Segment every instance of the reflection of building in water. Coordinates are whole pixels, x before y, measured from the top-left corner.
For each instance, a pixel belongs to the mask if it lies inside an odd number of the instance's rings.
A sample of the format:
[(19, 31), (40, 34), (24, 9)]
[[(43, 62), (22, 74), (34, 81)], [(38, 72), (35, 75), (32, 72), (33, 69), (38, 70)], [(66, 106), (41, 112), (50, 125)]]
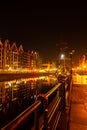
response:
[[(46, 86), (54, 85), (57, 79), (54, 77), (49, 77), (51, 78), (45, 77), (41, 77), (39, 78), (33, 78), (27, 79), (15, 80), (7, 82), (0, 82), (0, 111), (6, 112), (10, 109), (12, 109), (12, 112), (18, 105), (18, 107), (22, 107), (23, 104), (24, 106), (25, 102), (28, 106), (30, 104), (30, 100), (33, 99), (33, 102), (36, 98), (36, 96), (39, 92), (40, 94), (39, 86), (40, 84), (41, 89), (43, 85)], [(43, 87), (47, 89), (49, 88)]]
[[(58, 80), (55, 78), (50, 76), (49, 78), (44, 76), (36, 78), (23, 79), (11, 81), (4, 82), (0, 82), (0, 126), (1, 128), (1, 123), (4, 121), (6, 124), (10, 117), (11, 121), (14, 118), (23, 111), (27, 108), (32, 104), (34, 103), (39, 92), (40, 93), (45, 93), (49, 91), (52, 87), (52, 86), (54, 83), (55, 79)], [(4, 120), (6, 119), (7, 121), (5, 122)]]
[(26, 104), (28, 105), (32, 102), (29, 100), (33, 100), (34, 101), (36, 97), (37, 92), (38, 94), (37, 90), (38, 84), (37, 85), (37, 80), (41, 80), (38, 78), (32, 78), (28, 79), (14, 80), (13, 81), (3, 82), (0, 83), (0, 111), (7, 112), (10, 108), (13, 112), (16, 106), (21, 107), (22, 107)]
[(35, 87), (36, 86), (32, 87), (31, 82), (26, 83), (25, 81), (23, 82), (24, 81), (20, 82), (21, 81), (17, 82), (19, 81), (15, 82), (17, 81), (12, 81), (10, 82), (6, 82), (0, 83), (0, 111), (7, 112), (5, 111), (9, 111), (7, 110), (13, 108), (15, 109), (15, 105), (19, 104), (17, 105), (22, 105), (22, 104), (26, 99), (26, 101), (30, 99), (32, 94), (33, 94), (33, 89), (34, 91)]

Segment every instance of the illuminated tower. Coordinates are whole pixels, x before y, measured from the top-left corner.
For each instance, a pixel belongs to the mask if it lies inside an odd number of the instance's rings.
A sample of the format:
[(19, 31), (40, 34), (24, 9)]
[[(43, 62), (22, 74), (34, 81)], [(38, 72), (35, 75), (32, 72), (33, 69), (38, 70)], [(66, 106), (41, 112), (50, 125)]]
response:
[(3, 45), (3, 69), (9, 69), (10, 65), (9, 67), (10, 63), (10, 44), (8, 39), (6, 39)]
[(3, 67), (3, 45), (0, 39), (0, 69), (4, 68)]
[(18, 51), (15, 41), (11, 47), (10, 54), (10, 67), (13, 69), (18, 69)]
[(21, 69), (23, 68), (23, 58), (24, 50), (22, 45), (20, 45), (18, 51), (19, 51), (18, 58), (18, 68)]

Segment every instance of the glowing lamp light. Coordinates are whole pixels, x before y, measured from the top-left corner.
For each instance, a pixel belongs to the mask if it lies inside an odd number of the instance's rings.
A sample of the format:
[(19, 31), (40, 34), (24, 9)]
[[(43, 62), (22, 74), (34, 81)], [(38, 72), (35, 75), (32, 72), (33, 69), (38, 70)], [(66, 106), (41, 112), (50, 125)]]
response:
[(64, 59), (65, 57), (65, 55), (63, 54), (61, 54), (61, 59)]
[(86, 65), (83, 65), (84, 70), (86, 67)]

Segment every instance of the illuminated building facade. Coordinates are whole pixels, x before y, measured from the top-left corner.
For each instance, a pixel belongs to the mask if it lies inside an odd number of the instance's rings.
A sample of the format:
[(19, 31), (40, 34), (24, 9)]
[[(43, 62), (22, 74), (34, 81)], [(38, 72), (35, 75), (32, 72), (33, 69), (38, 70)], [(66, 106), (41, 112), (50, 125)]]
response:
[(29, 50), (27, 53), (27, 69), (31, 69), (30, 61), (31, 63), (30, 59), (31, 53)]
[(3, 55), (3, 45), (0, 39), (0, 69), (4, 68), (3, 67), (3, 61), (2, 63)]
[(18, 57), (18, 66), (19, 70), (22, 69), (23, 69), (23, 58), (24, 50), (22, 45), (20, 45), (18, 51), (19, 52)]
[(31, 51), (30, 56), (30, 65), (31, 69), (33, 69), (37, 67), (37, 65), (38, 53), (36, 52)]
[(37, 52), (31, 51), (27, 50), (29, 51), (24, 51), (23, 47), (21, 44), (18, 49), (18, 46), (17, 48), (15, 41), (12, 45), (11, 47), (8, 39), (6, 40), (2, 43), (2, 41), (0, 41), (0, 69), (7, 70), (14, 70), (29, 69), (36, 69), (38, 65), (39, 54)]
[(10, 45), (9, 40), (5, 40), (4, 44), (3, 45), (3, 69), (8, 69), (10, 65)]
[(14, 42), (10, 49), (10, 67), (13, 69), (18, 69), (18, 50), (15, 42)]
[(84, 54), (79, 60), (79, 67), (86, 67), (87, 66), (87, 62), (86, 57)]

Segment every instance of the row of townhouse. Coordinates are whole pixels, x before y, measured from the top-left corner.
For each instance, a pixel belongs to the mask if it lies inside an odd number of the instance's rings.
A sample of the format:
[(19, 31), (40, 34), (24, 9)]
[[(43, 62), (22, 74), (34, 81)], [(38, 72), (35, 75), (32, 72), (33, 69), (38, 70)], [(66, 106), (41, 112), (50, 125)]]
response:
[(15, 42), (14, 42), (11, 47), (9, 40), (7, 38), (3, 43), (0, 39), (0, 69), (7, 69), (5, 70), (10, 69), (14, 69), (18, 70), (25, 69), (35, 69), (38, 65), (39, 53), (33, 51), (27, 50), (29, 51), (24, 51), (22, 44), (21, 46), (20, 44), (19, 49), (17, 46)]

